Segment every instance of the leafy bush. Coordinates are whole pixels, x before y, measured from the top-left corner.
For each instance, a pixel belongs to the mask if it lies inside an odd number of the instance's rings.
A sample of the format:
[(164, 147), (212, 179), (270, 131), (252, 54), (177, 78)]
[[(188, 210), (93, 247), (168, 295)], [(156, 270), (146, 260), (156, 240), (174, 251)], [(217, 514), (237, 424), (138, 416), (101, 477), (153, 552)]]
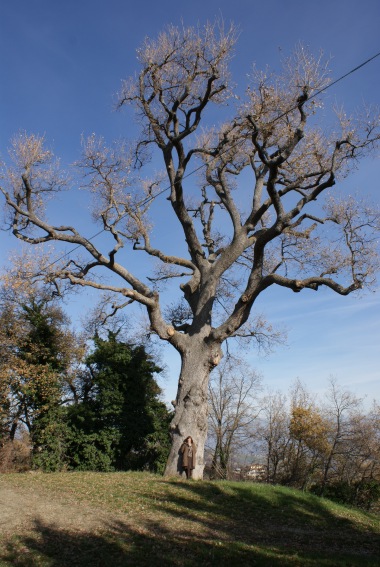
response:
[(322, 485), (314, 485), (310, 491), (319, 496), (323, 494), (324, 497), (343, 504), (347, 504), (368, 510), (380, 499), (380, 482), (373, 480), (364, 480), (351, 483), (343, 481), (332, 483), (324, 487), (322, 492)]

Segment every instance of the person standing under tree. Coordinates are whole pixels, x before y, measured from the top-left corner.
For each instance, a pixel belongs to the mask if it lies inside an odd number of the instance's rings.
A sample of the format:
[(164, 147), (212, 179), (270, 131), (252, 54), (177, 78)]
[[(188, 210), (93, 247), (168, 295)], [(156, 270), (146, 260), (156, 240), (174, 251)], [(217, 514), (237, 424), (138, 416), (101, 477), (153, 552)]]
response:
[(180, 450), (182, 454), (182, 466), (185, 470), (187, 479), (192, 478), (192, 471), (195, 467), (196, 457), (196, 447), (191, 436), (188, 436), (183, 443)]

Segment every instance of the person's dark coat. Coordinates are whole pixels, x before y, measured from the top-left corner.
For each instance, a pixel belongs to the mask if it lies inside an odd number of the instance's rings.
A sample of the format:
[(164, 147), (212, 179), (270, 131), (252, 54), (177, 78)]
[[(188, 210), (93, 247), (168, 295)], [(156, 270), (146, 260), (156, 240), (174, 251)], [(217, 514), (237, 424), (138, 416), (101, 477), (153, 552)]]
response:
[[(184, 442), (182, 445), (180, 450), (182, 454), (182, 465), (184, 468), (188, 468), (189, 464), (188, 450), (190, 448), (188, 444)], [(191, 446), (192, 450), (192, 464), (191, 468), (193, 469), (195, 468), (196, 458), (196, 446), (193, 442)]]

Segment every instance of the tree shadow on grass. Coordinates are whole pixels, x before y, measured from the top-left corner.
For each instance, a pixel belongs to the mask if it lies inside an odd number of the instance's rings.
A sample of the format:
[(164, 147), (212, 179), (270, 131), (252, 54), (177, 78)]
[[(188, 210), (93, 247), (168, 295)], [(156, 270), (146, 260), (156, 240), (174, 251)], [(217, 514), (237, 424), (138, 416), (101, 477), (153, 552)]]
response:
[[(218, 483), (175, 483), (175, 491), (166, 506), (166, 512), (178, 517), (183, 509), (187, 510), (186, 519), (201, 523), (206, 530), (213, 530), (229, 541), (245, 545), (275, 548), (281, 553), (305, 556), (305, 566), (307, 557), (320, 554), (321, 562), (315, 565), (322, 565), (322, 555), (329, 564), (334, 565), (334, 556), (339, 565), (369, 565), (380, 566), (380, 536), (379, 527), (364, 526), (354, 520), (355, 515), (333, 513), (328, 502), (318, 497), (298, 491), (265, 485), (256, 486), (246, 483), (224, 486)], [(338, 563), (343, 557), (350, 558), (349, 563)]]
[(238, 547), (233, 544), (226, 545), (200, 536), (194, 537), (181, 530), (170, 531), (154, 522), (150, 522), (151, 533), (143, 533), (123, 524), (108, 526), (108, 530), (98, 534), (88, 533), (75, 533), (61, 530), (38, 521), (33, 533), (17, 538), (7, 544), (5, 550), (0, 553), (0, 565), (4, 567), (10, 565), (17, 567), (115, 567), (133, 566), (148, 567), (156, 566), (171, 567), (210, 566), (249, 567), (256, 565), (280, 567), (287, 564), (275, 557), (270, 562), (262, 561), (262, 551)]
[(305, 499), (301, 493), (272, 488), (270, 493), (245, 484), (224, 486), (218, 483), (166, 482), (159, 500), (148, 491), (141, 494), (149, 503), (149, 514), (138, 516), (138, 521), (129, 519), (105, 524), (95, 532), (63, 530), (36, 519), (34, 531), (13, 537), (0, 552), (0, 565), (20, 567), (106, 567), (137, 566), (188, 567), (193, 566), (243, 567), (247, 566), (278, 567), (290, 566), (317, 567), (379, 566), (380, 546), (379, 532), (360, 528), (350, 519), (332, 514), (324, 501), (315, 497)]

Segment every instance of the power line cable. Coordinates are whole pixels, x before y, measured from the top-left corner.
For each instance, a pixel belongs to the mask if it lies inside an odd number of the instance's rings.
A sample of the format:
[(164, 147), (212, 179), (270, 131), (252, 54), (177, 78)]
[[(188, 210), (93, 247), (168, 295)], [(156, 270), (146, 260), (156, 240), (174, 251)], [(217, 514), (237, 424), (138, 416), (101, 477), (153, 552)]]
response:
[[(357, 71), (380, 56), (380, 51), (357, 66), (322, 88), (317, 91), (306, 100), (308, 102)], [(139, 207), (145, 205), (157, 198), (167, 191), (171, 189), (171, 186), (169, 185), (154, 195), (151, 195), (136, 205)], [(79, 244), (45, 267), (40, 270), (40, 273), (44, 271), (82, 247), (83, 245)], [(299, 105), (295, 105), (274, 118), (269, 124), (272, 124), (279, 120), (291, 112), (297, 109)], [(193, 175), (208, 164), (211, 160), (206, 161), (182, 177), (182, 181)], [(106, 232), (105, 227), (87, 239), (89, 243), (104, 232)], [(218, 155), (222, 155), (243, 142), (239, 140), (227, 148), (223, 151)], [(128, 214), (126, 213), (121, 216), (118, 222)]]
[[(333, 86), (358, 70), (373, 60), (380, 55), (380, 51), (378, 53), (348, 72), (337, 79), (325, 87), (317, 91), (307, 99), (307, 103), (308, 102)], [(295, 105), (272, 120), (269, 124), (272, 124), (298, 108), (298, 105)], [(151, 196), (141, 203), (141, 205), (145, 205), (151, 200), (156, 198), (171, 188), (170, 185), (153, 196)], [(183, 180), (189, 177), (198, 171), (205, 166), (208, 162), (202, 164), (198, 167), (182, 177)], [(240, 140), (233, 144), (220, 153), (221, 156), (226, 152), (240, 144), (242, 140)]]

